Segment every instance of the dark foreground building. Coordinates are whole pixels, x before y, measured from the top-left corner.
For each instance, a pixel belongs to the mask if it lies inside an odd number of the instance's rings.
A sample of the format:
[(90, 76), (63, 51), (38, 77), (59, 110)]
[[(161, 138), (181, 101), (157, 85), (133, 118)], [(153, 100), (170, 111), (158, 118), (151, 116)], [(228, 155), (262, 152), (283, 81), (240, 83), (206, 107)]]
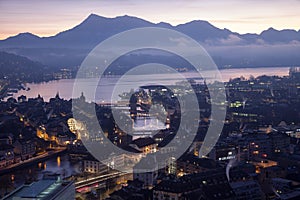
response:
[(75, 186), (73, 182), (61, 180), (59, 176), (55, 176), (53, 177), (48, 177), (36, 182), (34, 182), (30, 184), (25, 184), (12, 192), (8, 195), (3, 198), (3, 200), (16, 200), (14, 199), (22, 200), (24, 199), (29, 200), (27, 199), (34, 200), (70, 200), (75, 199)]

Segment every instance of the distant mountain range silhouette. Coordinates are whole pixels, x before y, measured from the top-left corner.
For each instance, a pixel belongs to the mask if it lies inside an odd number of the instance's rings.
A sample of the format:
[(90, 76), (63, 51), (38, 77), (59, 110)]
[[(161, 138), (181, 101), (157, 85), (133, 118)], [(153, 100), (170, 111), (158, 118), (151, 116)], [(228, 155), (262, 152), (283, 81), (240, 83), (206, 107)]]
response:
[(4, 51), (13, 53), (24, 56), (52, 67), (64, 67), (79, 66), (85, 57), (97, 44), (111, 36), (118, 33), (135, 28), (148, 27), (158, 27), (167, 28), (181, 32), (189, 36), (197, 41), (205, 47), (220, 68), (228, 66), (235, 67), (283, 66), (291, 66), (300, 65), (300, 30), (277, 30), (270, 28), (264, 31), (260, 34), (241, 34), (225, 29), (218, 28), (206, 21), (197, 20), (175, 26), (162, 22), (157, 24), (135, 17), (127, 16), (127, 15), (114, 18), (105, 18), (91, 13), (83, 22), (71, 29), (59, 33), (54, 36), (46, 37), (39, 37), (30, 33), (21, 33), (15, 36), (10, 37), (4, 40), (0, 40), (0, 51)]

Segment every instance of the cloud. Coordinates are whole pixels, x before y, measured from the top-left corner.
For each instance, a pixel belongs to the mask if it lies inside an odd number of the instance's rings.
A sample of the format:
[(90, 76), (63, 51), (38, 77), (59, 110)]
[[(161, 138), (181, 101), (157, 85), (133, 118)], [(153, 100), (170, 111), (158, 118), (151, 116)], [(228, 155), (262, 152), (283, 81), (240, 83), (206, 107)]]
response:
[(189, 46), (190, 42), (187, 38), (181, 37), (179, 38), (169, 38), (171, 42), (173, 42), (177, 43), (177, 46), (184, 47), (185, 47)]
[[(289, 44), (294, 45), (300, 45), (300, 41), (296, 40), (292, 40)], [(300, 1), (300, 0), (299, 0), (299, 1)]]
[(242, 39), (236, 35), (231, 34), (225, 39), (219, 39), (219, 42), (223, 45), (234, 45), (241, 44), (243, 41), (243, 39)]
[(255, 43), (255, 44), (262, 45), (266, 44), (266, 42), (262, 39), (257, 39)]

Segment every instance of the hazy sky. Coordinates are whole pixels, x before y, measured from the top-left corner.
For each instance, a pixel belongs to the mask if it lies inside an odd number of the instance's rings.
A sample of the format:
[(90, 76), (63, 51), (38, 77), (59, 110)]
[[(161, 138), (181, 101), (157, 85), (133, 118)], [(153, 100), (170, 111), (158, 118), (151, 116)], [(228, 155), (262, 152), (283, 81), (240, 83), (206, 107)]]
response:
[(0, 0), (0, 28), (1, 26), (0, 39), (23, 32), (30, 32), (42, 36), (49, 36), (73, 27), (81, 22), (91, 13), (93, 13), (107, 17), (113, 17), (128, 14), (126, 15), (136, 16), (155, 23), (163, 21), (175, 25), (198, 19), (205, 20), (220, 28), (227, 28), (233, 31), (241, 33), (259, 33), (263, 30), (272, 27), (279, 29), (300, 29), (300, 0), (167, 0), (85, 0)]

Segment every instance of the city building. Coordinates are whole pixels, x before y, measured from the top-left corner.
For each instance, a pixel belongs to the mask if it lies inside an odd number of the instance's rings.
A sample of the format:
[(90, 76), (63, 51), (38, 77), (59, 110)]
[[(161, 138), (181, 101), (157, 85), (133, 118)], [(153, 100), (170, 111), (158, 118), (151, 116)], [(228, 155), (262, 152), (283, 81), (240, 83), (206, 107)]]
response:
[(224, 143), (217, 143), (214, 147), (209, 154), (209, 158), (214, 160), (217, 161), (227, 161), (232, 159), (236, 159), (237, 158), (237, 154), (238, 150), (235, 146)]
[(271, 139), (272, 143), (272, 155), (276, 156), (277, 155), (281, 153), (289, 153), (290, 151), (291, 138), (287, 135), (281, 132), (270, 132), (272, 133), (268, 134)]
[(287, 179), (281, 178), (276, 177), (271, 179), (272, 186), (276, 192), (276, 193), (280, 195), (289, 193), (295, 190), (299, 190), (300, 188), (300, 183), (298, 182)]
[(156, 161), (155, 157), (150, 154), (147, 155), (147, 156), (141, 159), (139, 163), (136, 164), (133, 168), (133, 179), (136, 179), (142, 182), (143, 182), (143, 188), (152, 189), (156, 184), (156, 180), (158, 176), (158, 164)]
[(109, 167), (104, 164), (100, 162), (92, 156), (89, 156), (83, 159), (83, 172), (92, 173), (100, 173), (107, 172)]
[(266, 133), (262, 133), (255, 131), (253, 132), (249, 132), (243, 133), (242, 137), (238, 138), (237, 140), (238, 140), (237, 144), (239, 145), (239, 159), (247, 161), (257, 159), (264, 158), (268, 158), (271, 154), (272, 156), (272, 148), (273, 146), (271, 138)]
[(195, 199), (206, 200), (216, 200), (220, 199), (229, 200), (235, 200), (236, 196), (231, 188), (229, 184), (226, 176), (224, 172), (220, 170), (212, 170), (204, 173), (192, 174), (183, 176), (179, 178), (167, 178), (163, 180), (159, 183), (153, 188), (153, 200), (163, 200), (167, 199), (172, 200), (191, 200)]
[(0, 168), (3, 167), (4, 167), (13, 163), (14, 163), (14, 147), (12, 145), (6, 144), (1, 144), (0, 147)]
[(285, 194), (279, 195), (281, 196), (277, 195), (279, 196), (273, 200), (299, 200), (300, 198), (300, 191), (293, 191)]
[(230, 185), (236, 195), (237, 200), (244, 200), (248, 199), (255, 200), (261, 200), (265, 199), (264, 196), (264, 195), (257, 181), (251, 180), (249, 181), (243, 181), (230, 183)]
[(165, 162), (167, 162), (166, 165), (166, 174), (171, 175), (171, 174), (176, 176), (177, 174), (177, 166), (176, 159), (175, 157), (171, 157)]
[(200, 158), (191, 154), (186, 154), (188, 155), (184, 155), (179, 158), (176, 163), (177, 170), (177, 174), (178, 176), (182, 176), (186, 174), (190, 174), (203, 172), (208, 171), (214, 169), (216, 169), (218, 166), (216, 162), (214, 160), (206, 158)]
[(106, 198), (106, 200), (134, 200), (152, 200), (152, 194), (150, 190), (144, 189), (143, 188), (143, 182), (140, 181), (136, 179), (134, 180), (128, 180), (127, 185), (126, 187), (123, 187), (119, 190), (114, 192), (109, 195), (109, 198)]
[(73, 182), (70, 182), (61, 180), (59, 176), (55, 176), (53, 177), (48, 177), (36, 182), (34, 182), (30, 184), (25, 184), (15, 190), (3, 198), (3, 200), (58, 200), (68, 200), (75, 199), (75, 186)]
[(155, 153), (157, 150), (157, 144), (153, 138), (147, 137), (145, 138), (139, 138), (135, 140), (132, 141), (130, 145), (131, 146), (137, 150), (142, 152), (144, 156), (145, 155), (151, 153)]
[(25, 139), (20, 139), (16, 140), (13, 144), (14, 148), (14, 153), (20, 155), (22, 160), (25, 160), (33, 157), (33, 156), (36, 152), (36, 146), (34, 140), (30, 138), (28, 139), (23, 138)]
[(139, 162), (142, 156), (141, 156), (140, 152), (136, 152), (136, 154), (126, 154), (114, 155), (108, 156), (110, 157), (106, 159), (101, 161), (104, 164), (108, 166), (112, 169), (115, 169), (123, 171), (132, 171), (132, 167), (137, 163)]

